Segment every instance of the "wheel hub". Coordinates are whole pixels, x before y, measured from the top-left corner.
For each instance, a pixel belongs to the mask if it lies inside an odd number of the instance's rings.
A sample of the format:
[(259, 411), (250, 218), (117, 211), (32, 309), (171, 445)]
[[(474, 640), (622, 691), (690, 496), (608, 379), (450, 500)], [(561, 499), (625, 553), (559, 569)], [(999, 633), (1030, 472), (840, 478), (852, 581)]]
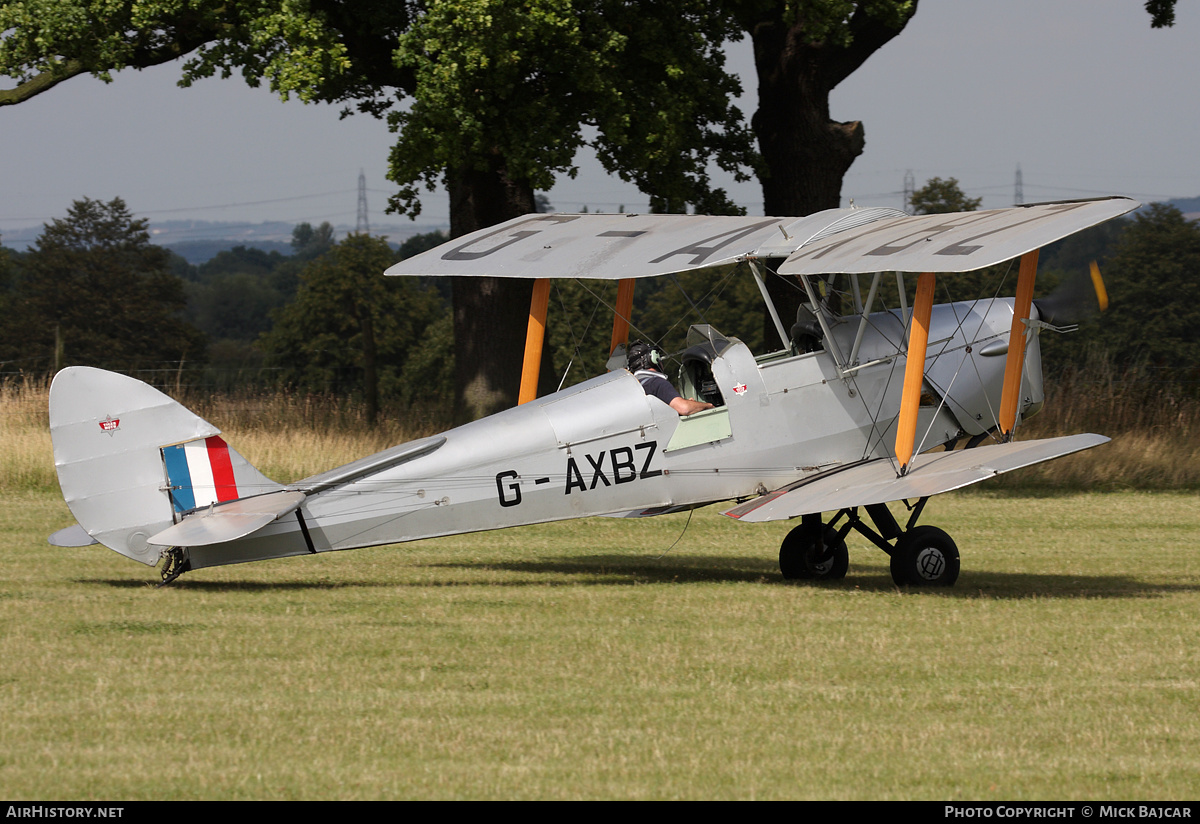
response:
[(938, 579), (945, 570), (946, 562), (944, 555), (935, 548), (924, 548), (917, 553), (915, 561), (915, 568), (918, 574), (926, 580), (933, 581)]

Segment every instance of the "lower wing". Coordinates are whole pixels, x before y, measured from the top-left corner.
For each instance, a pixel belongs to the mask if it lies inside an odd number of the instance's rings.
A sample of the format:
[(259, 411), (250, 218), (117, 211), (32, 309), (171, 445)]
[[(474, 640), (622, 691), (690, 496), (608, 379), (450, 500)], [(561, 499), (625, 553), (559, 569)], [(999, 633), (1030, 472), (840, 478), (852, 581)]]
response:
[(947, 452), (923, 453), (904, 475), (899, 477), (892, 461), (884, 457), (839, 468), (807, 478), (729, 509), (721, 513), (740, 521), (759, 522), (788, 519), (808, 514), (931, 496), (967, 486), (1004, 473), (1107, 443), (1109, 438), (1094, 434), (1080, 434), (1049, 439), (1005, 443)]

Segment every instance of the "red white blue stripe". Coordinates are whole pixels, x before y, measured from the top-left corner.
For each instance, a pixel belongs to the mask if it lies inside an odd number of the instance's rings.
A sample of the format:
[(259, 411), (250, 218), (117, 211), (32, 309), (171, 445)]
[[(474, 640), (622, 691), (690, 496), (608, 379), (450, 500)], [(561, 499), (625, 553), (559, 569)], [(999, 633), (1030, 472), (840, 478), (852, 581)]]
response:
[(218, 435), (207, 438), (162, 448), (162, 452), (174, 507), (177, 512), (184, 512), (211, 504), (236, 499), (239, 495), (227, 444)]

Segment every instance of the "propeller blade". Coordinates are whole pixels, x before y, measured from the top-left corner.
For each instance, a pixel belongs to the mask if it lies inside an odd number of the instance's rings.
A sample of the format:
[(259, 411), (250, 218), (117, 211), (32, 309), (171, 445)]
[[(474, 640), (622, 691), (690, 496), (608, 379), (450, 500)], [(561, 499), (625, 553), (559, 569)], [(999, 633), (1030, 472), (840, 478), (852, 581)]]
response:
[(1108, 309), (1108, 296), (1097, 263), (1093, 260), (1090, 265), (1088, 274), (1081, 273), (1066, 277), (1052, 294), (1034, 301), (1041, 319), (1047, 323), (1065, 325), (1078, 323)]
[(1091, 278), (1101, 312), (1106, 311), (1108, 307), (1108, 299), (1106, 289), (1101, 276), (1097, 263), (1093, 260), (1090, 264), (1090, 272)]

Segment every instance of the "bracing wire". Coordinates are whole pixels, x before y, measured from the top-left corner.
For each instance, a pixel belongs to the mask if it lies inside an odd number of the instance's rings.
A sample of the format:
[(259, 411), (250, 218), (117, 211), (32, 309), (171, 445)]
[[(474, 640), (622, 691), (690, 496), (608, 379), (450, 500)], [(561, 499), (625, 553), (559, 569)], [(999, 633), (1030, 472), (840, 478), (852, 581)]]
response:
[(661, 560), (677, 546), (688, 530), (694, 509), (689, 509), (687, 519), (681, 532), (674, 542), (655, 559), (657, 560)]

